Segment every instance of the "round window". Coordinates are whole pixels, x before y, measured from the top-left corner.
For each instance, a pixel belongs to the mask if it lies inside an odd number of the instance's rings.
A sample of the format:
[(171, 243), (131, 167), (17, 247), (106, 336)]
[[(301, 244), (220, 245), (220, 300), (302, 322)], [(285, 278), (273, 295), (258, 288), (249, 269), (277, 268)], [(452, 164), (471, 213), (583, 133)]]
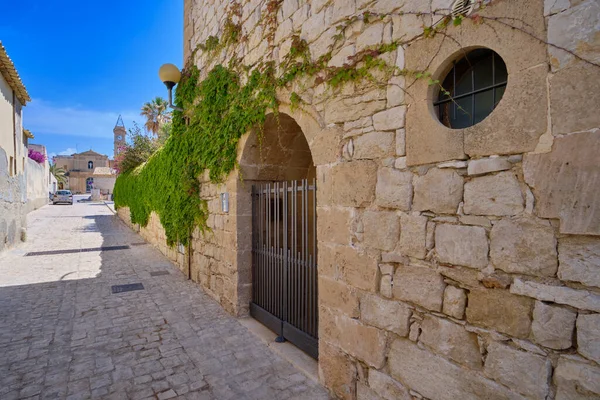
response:
[(453, 129), (460, 129), (472, 126), (484, 120), (495, 108), (503, 96), (507, 83), (508, 75), (505, 63), (499, 55), (492, 50), (480, 48), (469, 52), (462, 58), (454, 63), (452, 68), (441, 84), (441, 88), (437, 99), (434, 103), (435, 111), (440, 121), (446, 126)]

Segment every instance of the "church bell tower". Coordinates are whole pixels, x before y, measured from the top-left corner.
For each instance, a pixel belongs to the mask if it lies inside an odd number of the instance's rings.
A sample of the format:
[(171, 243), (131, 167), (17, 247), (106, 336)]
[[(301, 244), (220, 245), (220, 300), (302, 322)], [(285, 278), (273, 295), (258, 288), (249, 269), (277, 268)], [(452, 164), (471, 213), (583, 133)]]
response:
[(119, 115), (117, 122), (113, 130), (114, 136), (114, 153), (113, 160), (119, 154), (120, 148), (125, 146), (126, 142), (126, 131), (121, 115)]

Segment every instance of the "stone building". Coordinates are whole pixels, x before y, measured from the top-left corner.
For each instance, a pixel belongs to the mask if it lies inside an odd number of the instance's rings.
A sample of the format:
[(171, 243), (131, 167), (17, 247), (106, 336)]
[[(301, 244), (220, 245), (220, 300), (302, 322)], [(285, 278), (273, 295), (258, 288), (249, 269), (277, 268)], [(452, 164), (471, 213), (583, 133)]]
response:
[(80, 153), (76, 153), (69, 156), (54, 156), (54, 162), (65, 170), (68, 180), (68, 186), (64, 188), (70, 190), (74, 193), (89, 193), (94, 186), (94, 172), (97, 167), (105, 168), (109, 167), (109, 161), (108, 156), (100, 154), (91, 150)]
[[(600, 103), (600, 3), (596, 1), (493, 0), (470, 11), (470, 1), (309, 0), (251, 1), (184, 0), (184, 61), (198, 65), (204, 77), (217, 64), (226, 65), (234, 56), (250, 68), (271, 59), (280, 66), (297, 38), (306, 40), (313, 61), (324, 56), (329, 68), (348, 68), (354, 58), (367, 52), (397, 69), (391, 77), (374, 71), (374, 78), (386, 77), (384, 86), (370, 80), (354, 80), (334, 88), (318, 75), (304, 78), (279, 91), (279, 117), (267, 116), (261, 142), (253, 131), (246, 134), (238, 145), (238, 167), (222, 185), (211, 184), (204, 173), (200, 195), (208, 202), (210, 233), (195, 232), (189, 249), (169, 248), (157, 215), (139, 232), (176, 262), (186, 274), (235, 316), (251, 314), (291, 341), (318, 343), (319, 378), (335, 397), (347, 399), (590, 399), (600, 397), (600, 117), (596, 110)], [(316, 285), (290, 286), (295, 300), (315, 303), (308, 319), (318, 316), (317, 330), (281, 318), (256, 295), (280, 282), (257, 269), (267, 256), (277, 277), (282, 259), (318, 276), (318, 296), (311, 297)], [(302, 237), (312, 246), (297, 258), (281, 245), (297, 232), (283, 221), (300, 219), (285, 200), (288, 192), (296, 204), (296, 187), (275, 183), (309, 178), (299, 185), (310, 210), (301, 219), (316, 222), (316, 238), (308, 221)], [(203, 44), (223, 34), (226, 20), (239, 25), (243, 39), (213, 56)], [(265, 231), (270, 241), (276, 228), (275, 256), (260, 244)], [(276, 307), (289, 301), (290, 292), (274, 292)], [(316, 187), (315, 215), (310, 213), (311, 185)], [(120, 208), (118, 213), (128, 222), (128, 209)], [(267, 182), (274, 186), (253, 188), (253, 184)], [(305, 336), (285, 327), (301, 327)], [(279, 222), (288, 233), (280, 236)]]
[[(98, 188), (105, 194), (112, 193), (116, 176), (113, 166), (114, 160), (109, 160), (108, 156), (90, 150), (85, 152), (73, 154), (69, 156), (54, 156), (54, 162), (66, 171), (67, 184), (65, 189), (69, 189), (75, 193), (90, 193), (93, 188)], [(116, 157), (120, 150), (126, 143), (126, 130), (120, 115), (113, 130), (114, 157)], [(100, 186), (95, 184), (99, 178)]]
[(29, 160), (26, 147), (27, 137), (24, 133), (22, 122), (22, 108), (31, 99), (13, 63), (0, 41), (0, 250), (17, 243), (22, 236), (22, 232), (26, 227), (27, 182), (26, 169)]

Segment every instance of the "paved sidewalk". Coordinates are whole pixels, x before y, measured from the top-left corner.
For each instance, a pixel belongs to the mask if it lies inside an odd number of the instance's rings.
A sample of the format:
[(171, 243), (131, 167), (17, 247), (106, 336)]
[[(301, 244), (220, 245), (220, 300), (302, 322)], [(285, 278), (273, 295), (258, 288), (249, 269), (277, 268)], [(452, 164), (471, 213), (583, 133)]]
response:
[[(156, 250), (118, 220), (105, 204), (82, 203), (72, 205), (50, 205), (29, 214), (28, 242), (0, 255), (0, 399), (116, 399), (171, 398), (200, 399), (327, 399), (327, 394), (322, 388), (272, 352), (235, 319), (226, 313), (195, 284), (189, 281)], [(110, 286), (141, 282), (145, 289), (112, 295)], [(88, 251), (26, 256), (26, 252), (93, 249)], [(129, 249), (96, 249), (129, 244)], [(150, 272), (167, 271), (168, 275), (151, 276)]]

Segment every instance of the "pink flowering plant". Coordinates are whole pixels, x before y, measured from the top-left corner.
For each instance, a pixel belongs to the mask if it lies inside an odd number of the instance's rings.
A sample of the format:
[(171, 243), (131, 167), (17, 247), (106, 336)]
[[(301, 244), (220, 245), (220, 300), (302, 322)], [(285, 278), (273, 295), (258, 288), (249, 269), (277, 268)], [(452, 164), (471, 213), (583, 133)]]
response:
[(114, 169), (119, 173), (121, 172), (122, 166), (121, 166), (125, 158), (127, 150), (128, 150), (128, 145), (122, 145), (117, 147), (117, 154), (114, 159)]
[(43, 154), (37, 151), (30, 149), (28, 151), (28, 157), (33, 160), (40, 164), (46, 161), (46, 156)]

